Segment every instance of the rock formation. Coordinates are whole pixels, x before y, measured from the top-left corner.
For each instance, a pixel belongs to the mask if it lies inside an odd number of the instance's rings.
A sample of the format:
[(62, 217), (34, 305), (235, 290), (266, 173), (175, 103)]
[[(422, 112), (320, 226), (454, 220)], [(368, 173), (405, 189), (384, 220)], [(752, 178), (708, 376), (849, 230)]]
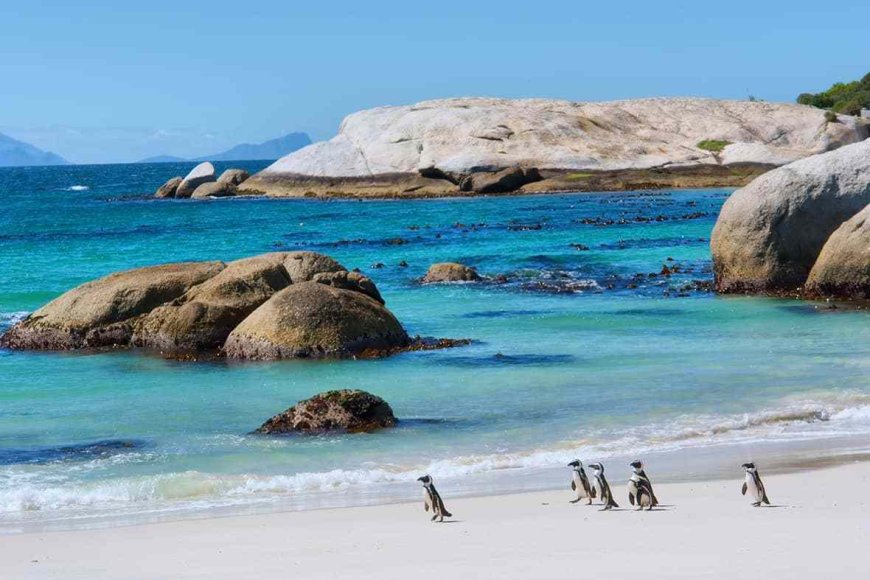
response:
[[(494, 176), (475, 176), (513, 168), (510, 179), (499, 178), (498, 193), (513, 188), (522, 191), (584, 190), (589, 182), (601, 186), (598, 175), (606, 175), (603, 186), (615, 189), (641, 186), (734, 184), (771, 167), (861, 140), (869, 133), (863, 121), (845, 115), (830, 123), (821, 109), (793, 104), (684, 98), (643, 99), (597, 103), (580, 103), (542, 99), (520, 100), (462, 98), (421, 102), (410, 106), (382, 107), (354, 113), (344, 120), (337, 136), (326, 142), (313, 144), (284, 157), (246, 181), (239, 192), (294, 196), (320, 195), (393, 196), (463, 195), (460, 184), (471, 176), (468, 187)], [(519, 180), (515, 167), (530, 175)], [(625, 175), (625, 179), (616, 179), (613, 174)]]
[(225, 197), (234, 196), (236, 193), (236, 186), (231, 183), (227, 182), (212, 181), (197, 186), (190, 197), (193, 199), (202, 199), (212, 197)]
[(179, 185), (176, 191), (175, 197), (180, 198), (190, 198), (196, 188), (204, 183), (215, 182), (215, 167), (209, 162), (203, 162), (196, 166), (187, 174)]
[(806, 284), (806, 293), (811, 296), (828, 297), (836, 297), (865, 300), (870, 299), (870, 204), (854, 216), (845, 222), (829, 237), (811, 271)]
[(397, 421), (389, 404), (381, 398), (364, 391), (344, 389), (324, 392), (301, 402), (268, 420), (254, 432), (261, 434), (318, 433), (337, 431), (344, 432), (367, 432), (395, 426)]
[(294, 284), (276, 294), (238, 325), (227, 338), (224, 348), (227, 357), (256, 360), (269, 360), (289, 358), (314, 358), (355, 356), (365, 351), (376, 352), (406, 346), (410, 343), (410, 339), (396, 318), (381, 304), (367, 295), (355, 291), (341, 289), (312, 281)]
[(132, 330), (126, 323), (183, 294), (193, 287), (218, 274), (225, 266), (220, 262), (197, 262), (153, 266), (120, 272), (86, 283), (67, 292), (36, 311), (10, 329), (2, 338), (1, 344), (10, 348), (60, 350), (105, 346), (126, 345), (131, 338)]
[(724, 204), (712, 235), (711, 242), (717, 290), (721, 292), (788, 293), (801, 289), (829, 236), (846, 221), (870, 203), (870, 140), (795, 162), (770, 172), (756, 179), (748, 186), (734, 193)]
[(155, 198), (175, 198), (177, 190), (183, 179), (182, 177), (178, 176), (170, 179), (160, 186), (155, 193)]
[(462, 282), (468, 282), (479, 281), (481, 278), (475, 269), (458, 263), (445, 262), (433, 264), (428, 270), (426, 274), (420, 282), (425, 283)]
[(245, 170), (241, 169), (226, 169), (217, 180), (220, 183), (228, 183), (235, 186), (238, 186), (250, 177), (249, 173)]
[(145, 347), (171, 356), (222, 355), (238, 358), (268, 359), (299, 357), (336, 357), (387, 354), (412, 345), (400, 323), (386, 307), (374, 282), (359, 273), (349, 272), (329, 257), (311, 252), (276, 252), (230, 262), (197, 262), (147, 267), (113, 274), (70, 290), (9, 329), (0, 339), (0, 346), (16, 349), (60, 350), (111, 347)]

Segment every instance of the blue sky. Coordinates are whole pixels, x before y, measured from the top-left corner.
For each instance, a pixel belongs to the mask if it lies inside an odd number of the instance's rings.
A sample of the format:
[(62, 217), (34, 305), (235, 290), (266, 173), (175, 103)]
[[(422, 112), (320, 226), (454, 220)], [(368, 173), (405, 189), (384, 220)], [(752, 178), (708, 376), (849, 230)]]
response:
[(866, 0), (827, 2), (746, 0), (673, 2), (500, 1), (271, 1), (30, 1), (0, 3), (0, 131), (57, 152), (76, 162), (127, 161), (159, 153), (187, 156), (211, 153), (239, 142), (264, 140), (292, 131), (306, 131), (316, 140), (331, 137), (343, 116), (357, 109), (448, 96), (554, 97), (575, 100), (594, 100), (667, 95), (695, 95), (742, 99), (751, 94), (767, 100), (792, 101), (798, 92), (824, 89), (834, 81), (859, 78), (870, 70), (870, 43), (866, 43), (870, 6)]

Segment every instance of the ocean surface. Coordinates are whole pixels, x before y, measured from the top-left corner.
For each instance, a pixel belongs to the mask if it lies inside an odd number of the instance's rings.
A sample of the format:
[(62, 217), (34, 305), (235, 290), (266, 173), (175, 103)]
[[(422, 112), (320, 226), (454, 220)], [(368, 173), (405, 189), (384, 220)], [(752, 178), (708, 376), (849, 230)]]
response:
[[(165, 179), (189, 170), (191, 163), (0, 169), (0, 331), (71, 287), (113, 271), (169, 261), (231, 259), (278, 250), (322, 251), (375, 279), (389, 307), (413, 335), (473, 339), (471, 346), (361, 361), (291, 361), (271, 363), (174, 362), (135, 352), (65, 353), (0, 352), (0, 531), (99, 525), (233, 513), (367, 504), (419, 498), (418, 475), (432, 473), (445, 497), (568, 486), (567, 460), (604, 460), (613, 483), (628, 477), (628, 460), (643, 456), (655, 478), (742, 477), (739, 464), (752, 458), (773, 469), (801, 460), (821, 460), (870, 451), (870, 313), (790, 300), (717, 296), (711, 293), (710, 231), (729, 190), (668, 191), (404, 201), (228, 199), (215, 201), (155, 200), (149, 196)], [(397, 429), (371, 434), (300, 437), (249, 436), (266, 418), (317, 392), (337, 388), (363, 388), (389, 400), (401, 422)], [(417, 282), (432, 262), (461, 260), (494, 279), (480, 284), (421, 285)], [(235, 163), (254, 171), (265, 163)]]

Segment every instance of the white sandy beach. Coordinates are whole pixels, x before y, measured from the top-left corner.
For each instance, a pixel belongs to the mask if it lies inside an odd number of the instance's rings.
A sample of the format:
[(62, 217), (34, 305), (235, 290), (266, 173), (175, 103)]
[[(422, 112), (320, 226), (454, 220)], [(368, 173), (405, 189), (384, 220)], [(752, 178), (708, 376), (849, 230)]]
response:
[[(600, 578), (833, 578), (861, 576), (870, 542), (870, 461), (829, 468), (765, 477), (773, 508), (755, 508), (739, 492), (742, 480), (738, 466), (733, 480), (658, 485), (656, 491), (664, 508), (650, 513), (637, 513), (630, 509), (601, 512), (597, 506), (570, 505), (570, 490), (451, 500), (449, 488), (440, 490), (456, 520), (448, 524), (430, 523), (421, 503), (219, 518), (93, 530), (0, 535), (0, 578), (128, 579), (183, 578), (575, 578), (594, 575)], [(622, 506), (628, 508), (623, 482), (611, 482)]]

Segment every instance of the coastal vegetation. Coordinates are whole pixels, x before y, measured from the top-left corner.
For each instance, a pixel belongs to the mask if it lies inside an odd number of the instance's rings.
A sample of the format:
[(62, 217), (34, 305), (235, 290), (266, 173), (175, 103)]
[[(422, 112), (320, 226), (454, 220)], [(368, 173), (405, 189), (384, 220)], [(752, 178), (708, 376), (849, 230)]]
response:
[(837, 82), (825, 91), (818, 93), (802, 93), (797, 98), (797, 103), (829, 110), (836, 113), (858, 116), (862, 109), (870, 109), (870, 72), (861, 79), (849, 82)]
[(727, 146), (731, 144), (729, 141), (723, 140), (706, 139), (699, 142), (696, 146), (700, 149), (712, 152), (717, 153), (721, 152)]

